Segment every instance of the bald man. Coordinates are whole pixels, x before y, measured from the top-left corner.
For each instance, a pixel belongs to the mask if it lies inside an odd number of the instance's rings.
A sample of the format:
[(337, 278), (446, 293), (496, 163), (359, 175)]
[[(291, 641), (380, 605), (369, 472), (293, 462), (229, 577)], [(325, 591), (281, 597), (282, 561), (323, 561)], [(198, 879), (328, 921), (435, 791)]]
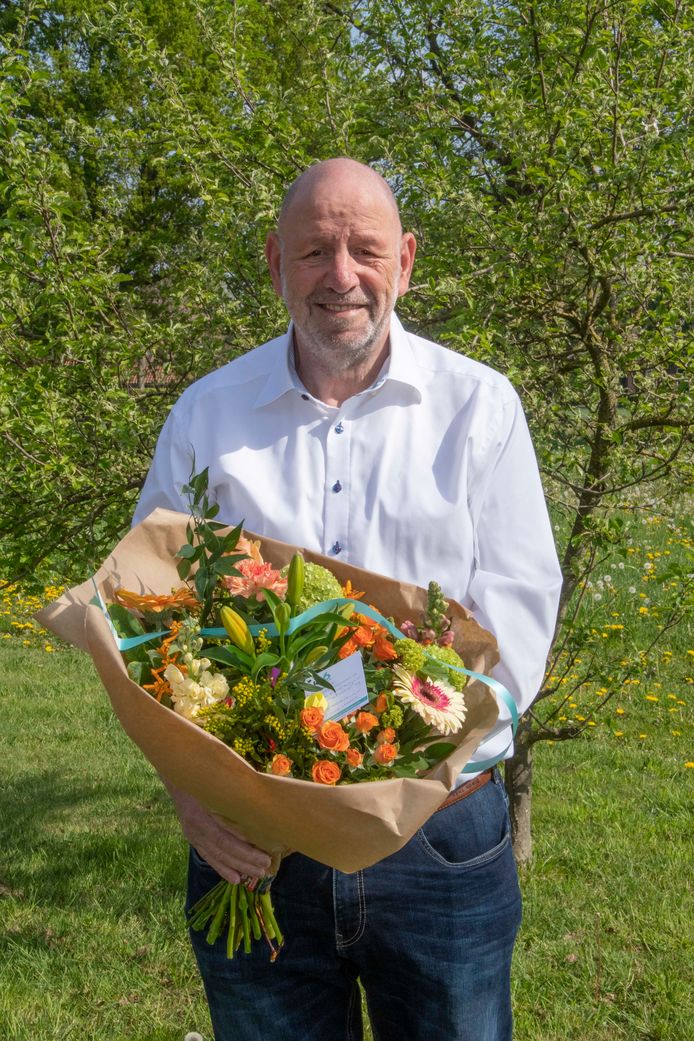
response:
[[(188, 387), (166, 421), (135, 517), (136, 523), (158, 506), (187, 511), (180, 489), (188, 481), (192, 446), (198, 470), (207, 466), (222, 520), (368, 568), (424, 587), (432, 578), (497, 636), (502, 660), (494, 674), (510, 689), (522, 713), (537, 693), (552, 636), (561, 580), (532, 446), (517, 396), (503, 375), (405, 331), (394, 313), (395, 301), (408, 290), (416, 247), (414, 235), (403, 231), (391, 188), (374, 170), (342, 157), (312, 166), (290, 186), (265, 250), (271, 278), (292, 319), (287, 332)], [(367, 870), (347, 876), (296, 853), (285, 859), (273, 884), (274, 903), (288, 943), (274, 965), (261, 945), (228, 961), (222, 939), (210, 947), (200, 933), (190, 935), (207, 993), (216, 1041), (337, 1041), (362, 1038), (360, 981), (375, 1041), (507, 1041), (511, 1038), (510, 963), (521, 911), (504, 788), (495, 764), (513, 750), (505, 719), (474, 756), (473, 772), (461, 776), (453, 794), (401, 851)], [(223, 877), (233, 882), (266, 872), (270, 860), (186, 794), (169, 787), (190, 847), (188, 907)]]

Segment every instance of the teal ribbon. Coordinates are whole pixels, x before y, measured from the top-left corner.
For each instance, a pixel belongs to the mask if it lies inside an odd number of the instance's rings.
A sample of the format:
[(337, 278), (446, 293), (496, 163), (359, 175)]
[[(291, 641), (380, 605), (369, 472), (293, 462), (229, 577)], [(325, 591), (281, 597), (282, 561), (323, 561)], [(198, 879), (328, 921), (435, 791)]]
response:
[[(323, 613), (337, 610), (351, 604), (361, 614), (370, 617), (397, 639), (404, 639), (405, 635), (389, 620), (374, 608), (351, 598), (335, 598), (314, 605), (290, 620), (286, 633), (290, 634)], [(481, 772), (496, 766), (511, 745), (517, 730), (519, 719), (517, 707), (509, 691), (496, 679), (463, 667), (446, 663), (446, 668), (466, 675), (481, 682), (491, 689), (498, 701), (502, 702), (509, 710), (512, 739), (498, 758), (468, 764), (461, 772), (472, 773)], [(162, 630), (131, 637), (118, 637), (100, 593), (97, 588), (95, 600), (105, 614), (119, 650), (123, 652), (170, 634), (170, 630)], [(248, 626), (251, 635), (256, 636), (263, 630), (270, 636), (278, 636), (278, 631), (275, 623), (255, 623)], [(223, 638), (229, 635), (223, 627), (206, 627), (199, 632), (202, 637)], [(425, 655), (432, 661), (441, 662), (425, 651)]]

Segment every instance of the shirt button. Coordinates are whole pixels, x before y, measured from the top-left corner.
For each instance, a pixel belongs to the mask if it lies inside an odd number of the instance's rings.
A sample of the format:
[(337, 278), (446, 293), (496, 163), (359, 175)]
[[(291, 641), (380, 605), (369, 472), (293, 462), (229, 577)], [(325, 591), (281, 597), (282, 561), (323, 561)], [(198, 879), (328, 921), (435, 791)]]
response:
[(342, 489), (341, 481), (337, 480), (332, 487), (332, 491), (336, 493), (340, 492)]
[(340, 420), (337, 425), (336, 425), (334, 429), (336, 433), (341, 434), (344, 430), (343, 424)]
[(332, 545), (331, 549), (331, 553), (332, 553), (336, 555), (340, 553), (342, 549), (341, 545), (340, 545), (339, 541), (337, 541)]
[(304, 401), (308, 401), (309, 399), (309, 395), (305, 393), (302, 393), (301, 396)]

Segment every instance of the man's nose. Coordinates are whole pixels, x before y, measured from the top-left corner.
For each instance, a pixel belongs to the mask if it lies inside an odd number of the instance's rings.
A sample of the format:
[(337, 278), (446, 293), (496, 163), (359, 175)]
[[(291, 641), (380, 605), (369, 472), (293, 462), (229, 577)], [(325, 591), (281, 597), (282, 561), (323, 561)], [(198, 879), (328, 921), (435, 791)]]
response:
[(357, 264), (347, 248), (342, 248), (335, 251), (331, 256), (328, 270), (325, 277), (325, 283), (328, 288), (340, 293), (345, 293), (359, 285), (359, 280), (357, 274)]

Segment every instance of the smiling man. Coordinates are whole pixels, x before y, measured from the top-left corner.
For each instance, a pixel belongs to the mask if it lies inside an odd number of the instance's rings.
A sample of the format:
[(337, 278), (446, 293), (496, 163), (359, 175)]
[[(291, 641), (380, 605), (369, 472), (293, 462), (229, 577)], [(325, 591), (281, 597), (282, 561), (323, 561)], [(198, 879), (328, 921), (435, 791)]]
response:
[(275, 291), (283, 298), (292, 318), (297, 375), (315, 396), (330, 404), (341, 404), (338, 392), (346, 398), (370, 385), (387, 358), (390, 320), (397, 298), (407, 291), (416, 248), (413, 234), (403, 234), (396, 202), (386, 182), (371, 170), (365, 176), (363, 167), (347, 160), (331, 160), (310, 169), (295, 184), (286, 197), (280, 216), (278, 232), (267, 237), (266, 254)]
[[(407, 291), (415, 253), (414, 236), (402, 230), (394, 194), (376, 171), (342, 157), (311, 166), (289, 189), (266, 249), (270, 275), (292, 318), (287, 332), (188, 387), (166, 421), (135, 517), (139, 521), (157, 506), (187, 510), (180, 488), (188, 481), (193, 450), (198, 470), (207, 466), (221, 519), (412, 583), (439, 582), (446, 596), (462, 602), (498, 640), (502, 660), (494, 674), (510, 689), (522, 713), (537, 693), (553, 631), (561, 580), (533, 449), (518, 398), (507, 379), (485, 366), (405, 331), (393, 312), (397, 298)], [(284, 859), (273, 886), (275, 909), (289, 942), (274, 965), (260, 944), (228, 961), (223, 938), (210, 947), (199, 932), (191, 937), (203, 978), (217, 1041), (354, 1041), (362, 1036), (360, 981), (364, 989), (375, 1041), (508, 1041), (511, 1037), (510, 964), (521, 908), (504, 789), (495, 764), (512, 752), (509, 722), (504, 719), (475, 754), (476, 774), (464, 774), (445, 803), (401, 851), (369, 869), (348, 876), (295, 853)], [(190, 850), (188, 906), (224, 877), (233, 882), (267, 871), (269, 859), (185, 794), (170, 788)]]

